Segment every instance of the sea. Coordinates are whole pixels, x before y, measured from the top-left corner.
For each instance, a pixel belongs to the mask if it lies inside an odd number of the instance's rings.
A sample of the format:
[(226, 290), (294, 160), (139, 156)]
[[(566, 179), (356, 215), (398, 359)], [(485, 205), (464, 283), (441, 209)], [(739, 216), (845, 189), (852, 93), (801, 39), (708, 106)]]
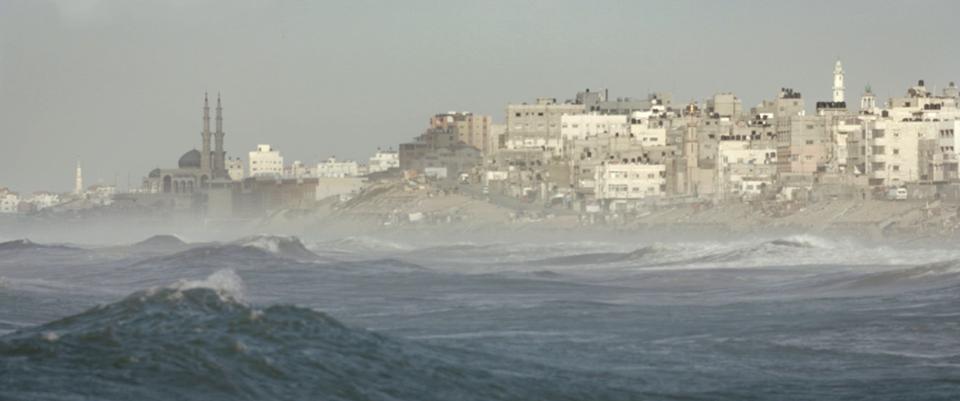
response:
[(536, 237), (472, 241), (364, 236), (315, 239), (261, 234), (208, 242), (163, 234), (110, 244), (56, 243), (14, 238), (0, 244), (0, 400), (832, 400), (960, 400), (960, 248), (948, 245), (887, 244), (804, 234), (765, 238), (540, 240)]

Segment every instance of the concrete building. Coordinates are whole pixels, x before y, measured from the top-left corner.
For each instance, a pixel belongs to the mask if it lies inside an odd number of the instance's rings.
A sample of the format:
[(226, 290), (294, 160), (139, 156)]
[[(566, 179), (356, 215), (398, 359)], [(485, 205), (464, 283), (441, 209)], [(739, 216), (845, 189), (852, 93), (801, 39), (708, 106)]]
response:
[(706, 112), (710, 118), (735, 118), (741, 115), (743, 111), (742, 104), (739, 98), (732, 93), (727, 92), (715, 94), (712, 98), (707, 100), (706, 105)]
[(507, 109), (504, 148), (513, 150), (520, 149), (538, 149), (559, 152), (561, 148), (561, 120), (563, 115), (583, 114), (585, 105), (570, 103), (559, 103), (553, 98), (538, 98), (535, 104), (508, 104)]
[(460, 140), (459, 128), (454, 124), (438, 123), (437, 126), (431, 126), (421, 135), (412, 142), (400, 144), (398, 159), (400, 169), (406, 171), (415, 171), (422, 174), (426, 168), (446, 168), (449, 176), (454, 177), (464, 172), (468, 172), (482, 164), (483, 156), (479, 149)]
[(906, 96), (891, 98), (888, 102), (888, 107), (880, 113), (884, 116), (896, 121), (936, 121), (960, 118), (960, 110), (957, 98), (949, 96), (935, 96), (926, 88), (924, 80), (920, 80), (917, 85), (908, 89)]
[(279, 177), (283, 176), (284, 164), (284, 160), (279, 151), (273, 148), (268, 144), (259, 144), (256, 150), (249, 152), (248, 157), (250, 177), (274, 176)]
[(778, 120), (778, 136), (777, 157), (778, 173), (783, 174), (792, 174), (811, 175), (818, 171), (825, 171), (827, 165), (833, 159), (834, 141), (831, 128), (832, 119), (824, 116), (795, 116)]
[(397, 151), (391, 149), (383, 150), (378, 149), (378, 150), (368, 161), (368, 173), (376, 173), (386, 171), (393, 168), (399, 168), (400, 165), (399, 160), (399, 155)]
[(773, 186), (777, 172), (777, 148), (752, 148), (749, 142), (742, 142), (728, 141), (720, 144), (717, 168), (719, 184), (718, 192), (725, 197), (746, 197), (750, 198), (759, 196), (764, 188)]
[(561, 126), (560, 130), (563, 141), (582, 139), (593, 136), (598, 136), (629, 137), (631, 131), (627, 116), (623, 115), (604, 115), (593, 113), (587, 114), (565, 115), (561, 116)]
[(359, 175), (359, 166), (357, 162), (349, 160), (343, 161), (338, 161), (335, 157), (331, 157), (326, 160), (318, 164), (316, 170), (316, 176), (319, 177), (333, 178), (354, 177)]
[(657, 110), (661, 112), (667, 111), (672, 108), (672, 95), (668, 93), (658, 92), (649, 94), (646, 99), (637, 99), (629, 97), (624, 97), (613, 99), (609, 98), (609, 94), (607, 90), (593, 91), (586, 89), (586, 91), (577, 93), (575, 103), (583, 105), (585, 112), (591, 112), (601, 114), (629, 115), (635, 112)]
[(290, 164), (291, 165), (284, 166), (284, 170), (283, 177), (286, 178), (299, 179), (313, 177), (317, 177), (317, 169), (302, 162), (302, 161), (297, 160)]
[(805, 116), (805, 104), (801, 93), (791, 88), (781, 88), (776, 99), (769, 101), (766, 100), (751, 110), (751, 115), (759, 115), (763, 118), (781, 118), (799, 116)]
[(920, 163), (920, 142), (926, 139), (938, 140), (939, 128), (937, 124), (909, 121), (894, 121), (887, 118), (869, 122), (866, 126), (867, 149), (866, 156), (866, 172), (870, 178), (869, 184), (875, 186), (893, 186), (916, 182), (920, 177), (921, 168)]
[(666, 167), (662, 165), (656, 165), (629, 163), (610, 162), (601, 164), (596, 170), (594, 181), (594, 198), (599, 201), (634, 200), (663, 196), (666, 190)]
[(430, 121), (430, 128), (441, 129), (449, 129), (459, 141), (476, 148), (486, 155), (495, 150), (490, 147), (490, 127), (492, 124), (492, 117), (478, 115), (468, 112), (456, 112), (452, 111), (433, 116)]

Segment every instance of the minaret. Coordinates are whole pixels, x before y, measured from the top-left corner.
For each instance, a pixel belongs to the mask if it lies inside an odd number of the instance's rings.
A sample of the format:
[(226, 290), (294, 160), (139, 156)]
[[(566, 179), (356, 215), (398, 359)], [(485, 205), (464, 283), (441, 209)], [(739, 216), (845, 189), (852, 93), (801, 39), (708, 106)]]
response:
[(836, 61), (834, 72), (833, 95), (833, 102), (845, 102), (844, 88), (844, 73), (840, 59)]
[(209, 106), (206, 92), (204, 96), (203, 121), (201, 137), (202, 137), (201, 162), (201, 171), (206, 172), (208, 175), (211, 170), (211, 140), (210, 123)]
[(860, 107), (860, 114), (873, 114), (876, 108), (876, 100), (875, 96), (872, 92), (871, 86), (867, 85), (865, 88), (865, 91), (861, 98)]
[(75, 174), (75, 188), (74, 193), (80, 195), (83, 191), (83, 185), (82, 170), (81, 165), (79, 159), (77, 162)]
[(222, 112), (222, 108), (220, 94), (218, 93), (216, 113), (215, 151), (214, 156), (213, 170), (215, 176), (222, 177), (226, 175), (225, 158), (225, 154), (223, 146), (224, 135), (222, 123), (223, 123)]

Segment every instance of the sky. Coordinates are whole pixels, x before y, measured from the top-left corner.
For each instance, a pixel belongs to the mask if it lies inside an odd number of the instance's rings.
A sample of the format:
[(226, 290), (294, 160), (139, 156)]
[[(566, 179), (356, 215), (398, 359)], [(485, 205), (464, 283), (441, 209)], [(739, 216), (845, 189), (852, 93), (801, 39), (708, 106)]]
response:
[(0, 186), (28, 193), (36, 190), (71, 191), (76, 163), (81, 162), (87, 184), (101, 183), (137, 186), (154, 167), (175, 167), (180, 154), (199, 146), (203, 92), (222, 93), (227, 156), (243, 157), (259, 143), (273, 144), (287, 159), (315, 163), (331, 156), (364, 160), (379, 148), (393, 147), (422, 133), (432, 114), (454, 110), (487, 114), (502, 123), (507, 103), (531, 101), (538, 97), (573, 98), (577, 90), (609, 88), (611, 97), (644, 97), (652, 91), (672, 92), (676, 103), (704, 99), (717, 92), (735, 92), (747, 108), (775, 96), (781, 86), (801, 90), (810, 109), (817, 100), (830, 100), (833, 64), (839, 58), (846, 69), (848, 100), (855, 103), (867, 83), (881, 99), (900, 95), (920, 78), (938, 89), (960, 78), (960, 55), (953, 47), (960, 1), (711, 1), (451, 1), (75, 0), (0, 0)]

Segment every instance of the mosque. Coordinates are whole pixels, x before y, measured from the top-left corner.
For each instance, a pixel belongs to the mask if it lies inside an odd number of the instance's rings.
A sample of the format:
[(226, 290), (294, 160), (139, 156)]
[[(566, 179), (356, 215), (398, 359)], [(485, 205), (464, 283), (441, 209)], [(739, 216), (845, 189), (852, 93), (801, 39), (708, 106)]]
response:
[[(204, 96), (203, 119), (201, 136), (202, 140), (201, 150), (193, 149), (185, 153), (180, 157), (177, 168), (165, 169), (158, 168), (151, 171), (144, 180), (143, 187), (146, 192), (153, 193), (176, 194), (189, 194), (209, 188), (217, 182), (224, 182), (230, 180), (225, 164), (224, 137), (221, 100), (218, 93), (216, 112), (216, 132), (210, 133), (210, 109), (206, 92)], [(215, 141), (214, 147), (211, 151), (211, 137)]]

